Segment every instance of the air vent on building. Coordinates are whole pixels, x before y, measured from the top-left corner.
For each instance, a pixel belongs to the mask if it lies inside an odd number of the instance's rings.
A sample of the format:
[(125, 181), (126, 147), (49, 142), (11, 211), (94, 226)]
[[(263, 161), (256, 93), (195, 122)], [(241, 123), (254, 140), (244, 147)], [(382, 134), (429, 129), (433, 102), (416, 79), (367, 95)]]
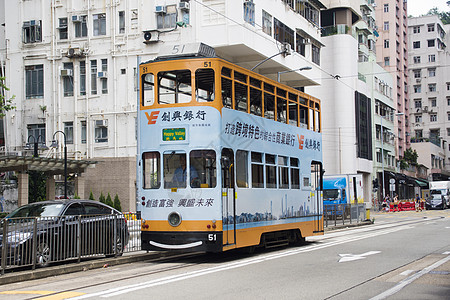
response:
[(61, 69), (60, 74), (63, 77), (73, 76), (73, 70), (71, 69)]

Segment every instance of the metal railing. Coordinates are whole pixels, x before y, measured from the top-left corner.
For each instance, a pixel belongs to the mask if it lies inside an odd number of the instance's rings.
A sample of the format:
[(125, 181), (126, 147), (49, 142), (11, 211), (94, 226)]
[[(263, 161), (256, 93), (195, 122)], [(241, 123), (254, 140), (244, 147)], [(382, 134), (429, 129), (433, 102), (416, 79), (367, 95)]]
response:
[(21, 267), (29, 267), (46, 266), (51, 263), (72, 260), (79, 261), (83, 258), (110, 256), (120, 256), (125, 252), (140, 251), (140, 235), (141, 223), (133, 213), (124, 215), (100, 215), (28, 218), (17, 218), (3, 219), (0, 228), (0, 270), (2, 275), (6, 270)]
[(328, 205), (324, 205), (324, 226), (327, 227), (342, 225), (360, 223), (366, 220), (366, 205), (362, 203), (360, 204), (342, 204)]

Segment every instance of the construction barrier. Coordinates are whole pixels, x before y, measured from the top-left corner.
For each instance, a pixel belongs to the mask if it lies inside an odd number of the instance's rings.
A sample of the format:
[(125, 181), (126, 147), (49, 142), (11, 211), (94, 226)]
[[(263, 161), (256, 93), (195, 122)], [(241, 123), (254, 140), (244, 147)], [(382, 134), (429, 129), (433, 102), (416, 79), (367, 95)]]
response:
[[(413, 201), (400, 201), (398, 204), (398, 206), (396, 210), (393, 203), (390, 203), (390, 212), (397, 211), (411, 211), (415, 210), (415, 202)], [(421, 203), (422, 208), (424, 204), (423, 202), (422, 202)]]

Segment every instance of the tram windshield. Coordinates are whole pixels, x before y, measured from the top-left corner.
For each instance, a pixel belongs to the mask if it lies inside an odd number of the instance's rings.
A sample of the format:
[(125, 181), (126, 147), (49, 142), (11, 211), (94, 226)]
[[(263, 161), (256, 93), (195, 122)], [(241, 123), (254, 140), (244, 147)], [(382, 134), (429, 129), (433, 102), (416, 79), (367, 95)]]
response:
[(340, 190), (338, 189), (329, 189), (331, 190), (326, 189), (328, 190), (323, 190), (323, 200), (339, 200), (340, 198)]

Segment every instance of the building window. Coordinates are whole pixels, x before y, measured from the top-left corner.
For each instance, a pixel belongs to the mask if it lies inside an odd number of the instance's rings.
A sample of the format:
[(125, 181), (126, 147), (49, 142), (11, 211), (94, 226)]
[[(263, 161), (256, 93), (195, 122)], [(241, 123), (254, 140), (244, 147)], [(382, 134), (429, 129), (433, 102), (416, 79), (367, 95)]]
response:
[(34, 140), (38, 142), (40, 141), (45, 143), (45, 124), (28, 124), (27, 127), (28, 132), (28, 136), (32, 136), (36, 139)]
[(97, 143), (108, 142), (108, 134), (107, 121), (105, 120), (96, 120), (95, 123), (94, 134), (95, 132), (95, 142)]
[(436, 107), (437, 106), (437, 102), (436, 98), (430, 98), (429, 101), (430, 102), (432, 107)]
[(386, 39), (384, 41), (384, 48), (389, 48), (389, 41), (390, 40)]
[(450, 113), (447, 113), (447, 120), (450, 121)]
[(447, 97), (447, 105), (450, 106), (450, 97)]
[(413, 29), (413, 33), (415, 34), (420, 33), (420, 27), (418, 26), (414, 26)]
[(107, 59), (103, 59), (101, 60), (102, 66), (102, 73), (99, 75), (103, 76), (100, 78), (102, 87), (102, 94), (107, 94), (108, 92), (108, 87), (107, 82), (108, 84), (107, 77), (107, 71), (108, 67), (107, 63)]
[(59, 39), (62, 40), (68, 39), (68, 31), (67, 22), (67, 18), (59, 18), (59, 28), (58, 26), (59, 34)]
[(413, 48), (415, 49), (420, 48), (420, 41), (417, 41), (413, 42)]
[(421, 78), (421, 70), (419, 69), (415, 69), (417, 70), (413, 70), (414, 76), (414, 78)]
[(386, 31), (390, 30), (389, 29), (389, 23), (387, 20), (385, 23), (384, 21), (383, 29)]
[(436, 84), (432, 83), (434, 84), (428, 84), (428, 88), (429, 92), (436, 92)]
[(428, 44), (428, 47), (434, 47), (435, 45), (435, 40), (433, 39), (429, 40), (427, 40)]
[(86, 66), (85, 61), (80, 61), (80, 95), (86, 95)]
[(125, 11), (119, 11), (119, 34), (125, 33)]
[(384, 11), (385, 13), (389, 12), (389, 4), (384, 4)]
[(87, 138), (87, 132), (86, 121), (82, 121), (80, 122), (81, 124), (81, 142), (82, 144), (86, 144)]
[(94, 14), (93, 17), (93, 35), (95, 36), (106, 35), (106, 14), (104, 13), (100, 13), (102, 14)]
[(447, 83), (446, 86), (447, 86), (447, 90), (450, 91), (450, 83)]
[(430, 114), (430, 122), (437, 122), (437, 114)]
[(429, 32), (434, 32), (435, 30), (435, 25), (433, 24), (429, 24), (427, 25), (428, 31)]
[(157, 16), (157, 28), (160, 29), (167, 29), (174, 28), (176, 25), (177, 19), (176, 21), (177, 13), (176, 5), (169, 5), (167, 6), (166, 7), (166, 13), (158, 13)]
[(36, 65), (32, 66), (25, 66), (26, 80), (26, 99), (35, 98), (42, 98), (44, 95), (44, 74), (43, 65)]
[(91, 94), (93, 94), (93, 95), (97, 94), (97, 62), (96, 60), (92, 60), (90, 61), (91, 65)]
[(421, 108), (422, 106), (422, 101), (420, 100), (414, 100), (415, 106), (415, 108)]
[(81, 16), (72, 16), (73, 20), (75, 19), (75, 21), (73, 21), (75, 30), (75, 36), (76, 38), (83, 37), (87, 37), (87, 16), (85, 15)]
[(307, 55), (306, 54), (306, 39), (302, 36), (298, 34), (296, 34), (296, 52), (297, 52), (303, 56)]
[(421, 138), (423, 137), (423, 130), (415, 130), (415, 137), (420, 139)]
[(416, 115), (415, 118), (415, 122), (417, 123), (421, 123), (422, 121), (422, 115)]
[(274, 18), (274, 38), (282, 44), (287, 43), (291, 46), (291, 49), (294, 49), (294, 31), (283, 23), (278, 20), (278, 19)]
[(272, 17), (270, 14), (263, 10), (262, 13), (262, 31), (270, 36), (272, 36)]
[(73, 144), (73, 122), (64, 122), (64, 131), (66, 138), (66, 143), (69, 144)]
[(421, 63), (421, 57), (419, 56), (415, 56), (414, 55), (413, 60), (415, 64)]
[(435, 62), (435, 56), (433, 53), (432, 55), (428, 55), (428, 61), (431, 62)]
[(312, 45), (312, 62), (318, 65), (320, 65), (320, 48), (317, 46), (313, 44)]
[(23, 43), (30, 43), (41, 42), (42, 40), (42, 33), (41, 20), (30, 20), (32, 21), (27, 21), (23, 23)]
[(413, 86), (414, 92), (415, 93), (421, 93), (421, 85), (415, 85)]
[(245, 1), (244, 4), (244, 21), (254, 26), (255, 24), (255, 5), (252, 0), (249, 1)]
[(435, 77), (436, 75), (436, 68), (431, 68), (429, 69), (428, 70), (428, 76), (431, 77)]
[(390, 64), (390, 57), (384, 57), (384, 66), (389, 66)]
[(63, 76), (63, 81), (64, 95), (65, 97), (72, 96), (73, 96), (73, 63), (69, 62), (71, 63), (64, 63), (63, 66), (64, 70), (70, 71), (65, 75), (67, 76)]

